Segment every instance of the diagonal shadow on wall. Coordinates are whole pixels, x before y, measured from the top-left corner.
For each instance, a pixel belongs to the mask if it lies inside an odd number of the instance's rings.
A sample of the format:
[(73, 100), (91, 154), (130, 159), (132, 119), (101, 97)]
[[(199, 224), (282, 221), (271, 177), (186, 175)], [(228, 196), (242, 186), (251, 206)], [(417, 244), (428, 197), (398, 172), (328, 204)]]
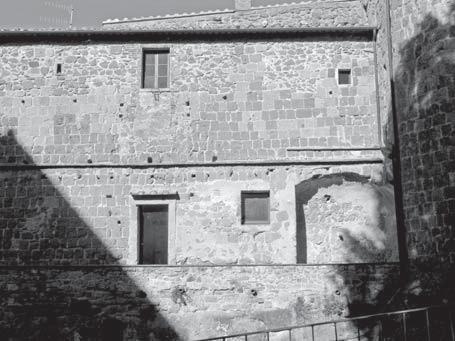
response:
[(117, 259), (97, 236), (55, 186), (46, 173), (33, 166), (33, 162), (17, 141), (11, 129), (6, 135), (0, 137), (0, 163), (9, 165), (20, 164), (26, 167), (21, 169), (4, 167), (0, 173), (0, 339), (9, 341), (18, 340), (89, 340), (177, 340), (179, 336), (141, 289), (118, 264)]

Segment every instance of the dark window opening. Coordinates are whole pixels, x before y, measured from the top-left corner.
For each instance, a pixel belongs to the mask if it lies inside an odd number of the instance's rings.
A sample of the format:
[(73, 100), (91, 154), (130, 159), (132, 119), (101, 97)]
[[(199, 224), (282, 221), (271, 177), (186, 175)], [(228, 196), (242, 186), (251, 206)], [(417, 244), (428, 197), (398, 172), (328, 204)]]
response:
[(168, 264), (168, 205), (148, 205), (146, 206), (139, 206), (140, 239), (139, 240), (139, 264)]
[(349, 69), (342, 69), (338, 70), (338, 84), (342, 85), (345, 84), (351, 84), (351, 70)]
[(169, 50), (144, 50), (143, 55), (142, 82), (142, 87), (149, 89), (158, 89), (169, 88)]
[(61, 74), (62, 72), (62, 64), (60, 63), (58, 63), (56, 67), (56, 72), (57, 74)]
[(269, 191), (246, 191), (241, 193), (241, 224), (269, 224), (270, 220), (270, 196)]

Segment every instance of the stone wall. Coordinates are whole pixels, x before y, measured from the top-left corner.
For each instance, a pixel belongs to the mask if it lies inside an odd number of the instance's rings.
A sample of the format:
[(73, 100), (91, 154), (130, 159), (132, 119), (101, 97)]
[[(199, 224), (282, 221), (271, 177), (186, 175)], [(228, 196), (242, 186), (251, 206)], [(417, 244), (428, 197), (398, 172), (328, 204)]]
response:
[[(303, 208), (306, 229), (307, 255), (307, 263), (351, 263), (362, 262), (366, 260), (375, 262), (392, 261), (398, 261), (396, 233), (396, 222), (393, 190), (393, 186), (372, 183), (366, 178), (359, 177), (356, 173), (340, 173), (304, 181), (297, 186), (296, 201), (301, 203), (302, 197), (309, 197), (308, 193), (315, 194)], [(297, 209), (297, 226), (299, 226), (299, 214)], [(318, 188), (317, 193), (311, 192), (314, 187)]]
[[(148, 204), (153, 204), (154, 200), (169, 200), (169, 194), (175, 194), (175, 220), (169, 224), (169, 264), (239, 264), (296, 263), (297, 252), (307, 252), (309, 263), (380, 262), (397, 260), (395, 222), (392, 187), (381, 182), (382, 166), (373, 164), (369, 165), (329, 167), (325, 170), (307, 166), (248, 166), (153, 169), (109, 168), (29, 170), (1, 172), (0, 208), (1, 212), (0, 259), (3, 264), (116, 264), (138, 264), (137, 242), (138, 236), (137, 205), (141, 204), (141, 195), (146, 195)], [(270, 190), (270, 224), (241, 225), (240, 193), (246, 190)], [(325, 178), (325, 186), (308, 191), (306, 187), (314, 185)]]
[[(371, 24), (377, 28), (375, 46), (377, 62), (377, 77), (379, 88), (379, 97), (378, 102), (380, 110), (381, 138), (381, 145), (385, 150), (384, 156), (390, 159), (390, 155), (393, 143), (393, 136), (391, 110), (391, 104), (389, 64), (388, 50), (387, 13), (387, 7), (385, 1), (377, 0), (362, 0), (362, 4), (366, 11), (368, 20)], [(390, 163), (390, 172), (389, 176), (393, 176)]]
[[(364, 166), (345, 169), (370, 177), (374, 183), (383, 183), (381, 166), (370, 167), (368, 161), (381, 159), (378, 151), (361, 151), (354, 148), (377, 146), (377, 119), (372, 42), (345, 41), (335, 39), (316, 41), (206, 43), (102, 45), (64, 45), (4, 46), (1, 50), (4, 59), (0, 97), (2, 130), (0, 161), (10, 165), (64, 166), (91, 165), (91, 169), (2, 173), (5, 188), (2, 207), (9, 218), (4, 221), (3, 258), (8, 263), (71, 264), (137, 263), (137, 223), (131, 193), (140, 189), (148, 194), (157, 188), (167, 192), (172, 187), (183, 195), (177, 204), (176, 238), (172, 250), (172, 263), (295, 263), (297, 249), (306, 247), (306, 242), (297, 241), (296, 229), (304, 223), (295, 218), (295, 185), (315, 175), (312, 168), (299, 167), (279, 171), (282, 183), (277, 182), (272, 169), (242, 167), (239, 172), (228, 168), (155, 170), (153, 164), (214, 163), (236, 161), (322, 160), (336, 163), (348, 159)], [(142, 47), (167, 46), (170, 50), (170, 91), (156, 93), (140, 87)], [(247, 229), (240, 225), (239, 198), (240, 190), (269, 189), (272, 193), (272, 220), (270, 225)], [(352, 68), (352, 86), (337, 85), (337, 68)], [(360, 257), (357, 261), (394, 260), (393, 252), (378, 251), (380, 255)], [(319, 262), (344, 262), (350, 259), (336, 253), (326, 259), (310, 248), (307, 253), (316, 253)], [(385, 226), (370, 213), (353, 214), (354, 220), (373, 219), (375, 227), (384, 232)], [(119, 165), (125, 168), (95, 170), (99, 164)], [(346, 147), (347, 151), (314, 151), (310, 149)], [(147, 171), (132, 171), (127, 165), (142, 164)], [(57, 63), (62, 63), (62, 74), (56, 74)], [(221, 207), (226, 211), (226, 217), (217, 217)], [(292, 147), (309, 149), (305, 151), (290, 151)], [(193, 187), (195, 196), (186, 199)], [(57, 237), (48, 236), (49, 228)], [(20, 231), (13, 231), (13, 226), (20, 226)], [(42, 189), (50, 192), (42, 196)]]
[[(194, 340), (198, 338), (219, 336), (225, 334), (273, 328), (337, 318), (355, 313), (357, 303), (363, 306), (391, 298), (397, 285), (398, 265), (293, 266), (282, 266), (188, 267), (164, 268), (150, 267), (57, 269), (53, 268), (19, 269), (1, 269), (0, 302), (0, 331), (5, 340), (70, 340), (79, 338), (83, 340)], [(327, 330), (317, 329), (318, 336), (333, 337), (333, 329), (330, 325)], [(296, 330), (293, 334), (293, 340), (302, 339), (302, 334), (308, 335), (309, 330)]]
[(179, 29), (230, 29), (247, 28), (322, 27), (337, 27), (370, 26), (364, 9), (359, 1), (341, 1), (337, 0), (321, 1), (307, 0), (298, 3), (272, 7), (256, 7), (245, 11), (225, 10), (210, 14), (185, 14), (149, 19), (147, 17), (129, 20), (108, 20), (103, 23), (105, 28), (112, 29), (152, 29), (157, 30), (168, 29), (172, 30)]
[[(411, 286), (424, 296), (431, 297), (428, 302), (446, 301), (454, 298), (453, 288), (455, 281), (453, 276), (454, 256), (454, 221), (453, 210), (455, 206), (454, 181), (454, 144), (453, 87), (454, 79), (452, 54), (454, 50), (453, 37), (452, 38), (454, 1), (426, 1), (390, 0), (391, 33), (393, 65), (392, 73), (395, 90), (396, 114), (398, 119), (401, 162), (401, 180), (403, 188), (403, 198), (397, 198), (403, 203), (407, 250), (410, 260)], [(386, 55), (388, 51), (387, 40), (387, 12), (386, 1), (363, 1), (369, 18), (376, 18), (378, 26), (377, 46), (378, 50), (379, 80), (383, 71), (390, 72)], [(380, 104), (385, 106), (381, 113), (389, 115), (383, 122), (384, 140), (386, 144), (386, 156), (397, 147), (393, 137), (392, 104), (388, 88), (380, 81), (380, 89), (386, 101)]]
[(413, 263), (438, 263), (444, 265), (453, 264), (455, 260), (454, 212), (455, 204), (455, 157), (454, 140), (455, 124), (453, 112), (454, 102), (453, 86), (454, 82), (453, 61), (452, 57), (455, 47), (452, 35), (453, 27), (452, 21), (454, 4), (450, 1), (392, 1), (392, 32), (393, 32), (397, 110), (399, 114), (405, 217), (408, 239), (409, 255)]
[[(64, 44), (4, 45), (0, 47), (0, 213), (1, 296), (0, 332), (10, 340), (75, 339), (91, 340), (190, 339), (329, 319), (381, 309), (381, 302), (393, 302), (399, 271), (394, 262), (397, 258), (392, 194), (384, 175), (379, 141), (374, 62), (374, 43), (360, 39), (335, 37), (318, 41), (312, 39), (273, 41), (193, 42), (150, 44)], [(360, 2), (330, 1), (180, 19), (181, 28), (327, 27), (366, 26), (370, 22)], [(137, 203), (162, 199), (175, 201), (175, 219), (170, 241), (170, 262), (179, 266), (138, 266)], [(164, 47), (170, 49), (170, 91), (154, 92), (141, 89), (142, 48)], [(240, 194), (242, 190), (270, 190), (271, 206), (270, 225), (241, 225), (240, 221)], [(337, 68), (352, 69), (352, 86), (339, 86), (336, 80)], [(156, 29), (175, 28), (176, 19), (152, 22)], [(323, 265), (347, 262), (377, 264)], [(151, 28), (145, 23), (127, 28)], [(56, 74), (56, 64), (62, 64), (62, 74)], [(314, 265), (291, 265), (297, 262), (308, 262)]]
[[(340, 147), (372, 147), (378, 145), (376, 99), (372, 42), (346, 42), (336, 41), (263, 42), (159, 44), (170, 48), (170, 90), (158, 94), (141, 89), (141, 68), (142, 48), (158, 46), (133, 44), (124, 45), (50, 46), (2, 46), (0, 54), (5, 62), (0, 69), (0, 120), (3, 136), (11, 130), (31, 160), (24, 160), (24, 155), (5, 144), (0, 146), (0, 161), (10, 163), (33, 162), (37, 164), (135, 163), (206, 162), (229, 160), (275, 160), (307, 157), (325, 159), (337, 156), (333, 153), (293, 152), (287, 148)], [(352, 69), (352, 85), (337, 85), (337, 68)], [(352, 152), (339, 152), (340, 157), (357, 158)], [(56, 63), (62, 63), (63, 74), (56, 74)], [(362, 155), (378, 155), (373, 151), (364, 151)]]

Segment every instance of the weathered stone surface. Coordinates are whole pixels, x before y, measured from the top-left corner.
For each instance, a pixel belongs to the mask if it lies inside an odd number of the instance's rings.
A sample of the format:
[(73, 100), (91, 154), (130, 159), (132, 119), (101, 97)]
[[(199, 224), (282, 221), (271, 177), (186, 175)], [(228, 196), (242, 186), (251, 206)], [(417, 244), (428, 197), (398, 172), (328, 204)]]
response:
[(402, 175), (404, 194), (403, 198), (408, 236), (409, 257), (418, 263), (426, 260), (453, 264), (455, 260), (454, 236), (455, 226), (455, 218), (453, 214), (455, 207), (454, 175), (455, 167), (455, 146), (454, 142), (455, 124), (453, 111), (455, 100), (453, 91), (454, 73), (453, 55), (455, 47), (452, 43), (453, 18), (453, 4), (449, 1), (423, 1), (415, 4), (397, 0), (392, 7), (394, 18), (393, 25), (396, 65), (395, 74), (397, 86), (397, 105), (399, 112), (402, 166)]
[(434, 302), (443, 297), (446, 301), (454, 298), (455, 279), (453, 275), (454, 262), (455, 219), (453, 215), (455, 205), (454, 180), (454, 132), (455, 128), (453, 110), (454, 97), (453, 90), (453, 55), (455, 47), (452, 42), (454, 5), (453, 1), (443, 0), (439, 1), (427, 0), (418, 1), (398, 0), (391, 0), (391, 22), (393, 70), (389, 70), (387, 38), (387, 21), (385, 1), (363, 1), (369, 20), (376, 18), (378, 25), (378, 56), (380, 87), (383, 107), (382, 113), (389, 116), (383, 123), (384, 139), (389, 158), (397, 147), (394, 143), (390, 91), (385, 81), (389, 72), (393, 73), (401, 158), (401, 179), (403, 187), (403, 198), (397, 198), (403, 205), (407, 247), (411, 268), (411, 287), (417, 288), (421, 295), (429, 297), (428, 302)]
[(362, 262), (367, 259), (371, 261), (398, 261), (398, 250), (396, 236), (396, 220), (392, 186), (384, 186), (368, 183), (346, 182), (340, 185), (333, 184), (327, 188), (320, 189), (304, 208), (307, 213), (306, 218), (308, 257), (308, 263)]
[[(296, 205), (301, 199), (296, 190), (298, 185), (317, 175), (331, 176), (343, 172), (358, 174), (366, 182), (359, 187), (350, 182), (321, 190), (308, 202), (305, 209), (310, 258), (309, 262), (362, 262), (395, 260), (396, 245), (392, 243), (395, 233), (392, 195), (389, 188), (371, 180), (371, 176), (381, 171), (381, 165), (367, 167), (361, 166), (334, 167), (324, 171), (304, 166), (282, 167), (250, 167), (246, 166), (155, 169), (74, 169), (0, 172), (1, 227), (0, 261), (4, 264), (111, 264), (118, 261), (124, 264), (137, 264), (137, 203), (131, 194), (164, 195), (168, 193), (179, 193), (176, 202), (175, 225), (170, 232), (170, 264), (232, 264), (295, 263), (298, 244), (296, 232), (302, 222), (301, 217), (296, 216)], [(240, 192), (246, 190), (270, 190), (271, 224), (257, 225), (241, 225)], [(354, 233), (349, 241), (324, 244), (324, 249), (310, 247), (318, 243), (319, 228), (327, 238), (331, 238), (325, 230), (340, 230), (345, 226), (345, 233)], [(354, 242), (373, 242), (368, 247), (371, 254), (353, 252), (351, 248)], [(332, 249), (334, 253), (330, 257), (325, 247)]]
[[(324, 159), (331, 157), (358, 158), (350, 152), (293, 152), (286, 149), (293, 147), (370, 147), (378, 144), (373, 55), (373, 43), (336, 41), (304, 41), (164, 44), (170, 49), (170, 92), (154, 93), (141, 89), (141, 69), (142, 47), (154, 48), (159, 45), (95, 45), (73, 46), (69, 45), (19, 46), (0, 46), (0, 58), (4, 59), (2, 82), (0, 86), (0, 132), (4, 135), (14, 133), (22, 148), (32, 159), (26, 161), (4, 136), (0, 145), (0, 163), (34, 162), (38, 164), (137, 163), (204, 162), (234, 160), (276, 160), (306, 158)], [(353, 69), (351, 85), (338, 85), (335, 73), (339, 69)], [(45, 73), (32, 75), (31, 61), (47, 69)], [(55, 75), (55, 69), (58, 62), (63, 64), (63, 74)], [(378, 155), (366, 150), (362, 155)]]
[[(103, 327), (108, 321), (119, 328), (123, 340), (136, 340), (145, 338), (153, 340), (189, 340), (229, 333), (246, 332), (256, 329), (279, 327), (284, 325), (301, 324), (345, 316), (352, 313), (356, 302), (360, 301), (366, 304), (374, 304), (378, 298), (378, 294), (397, 285), (397, 265), (303, 266), (291, 266), (231, 267), (125, 268), (39, 269), (35, 270), (15, 269), (1, 270), (2, 284), (0, 288), (0, 327), (3, 337), (25, 340), (38, 340), (45, 332), (56, 340), (73, 338), (79, 335), (85, 340), (103, 340)], [(6, 287), (6, 283), (18, 284), (14, 287)], [(180, 293), (176, 299), (175, 291), (183, 288)], [(138, 290), (147, 296), (138, 295)]]
[[(391, 188), (386, 183), (382, 165), (270, 166), (183, 167), (180, 163), (200, 162), (358, 159), (381, 156), (377, 151), (327, 151), (289, 152), (290, 147), (370, 147), (378, 143), (378, 125), (388, 132), (388, 92), (384, 27), (378, 33), (380, 104), (376, 101), (374, 43), (339, 39), (288, 41), (183, 42), (158, 44), (8, 45), (0, 46), (0, 162), (9, 164), (60, 165), (88, 164), (95, 168), (76, 168), (21, 170), (2, 169), (0, 177), (0, 273), (0, 333), (9, 338), (37, 340), (41, 338), (102, 340), (189, 339), (323, 320), (403, 306), (402, 296), (398, 293), (398, 265), (292, 265), (298, 258), (298, 205), (305, 212), (309, 261), (330, 263), (396, 261)], [(365, 26), (375, 22), (384, 26), (382, 1), (363, 8), (366, 2), (321, 1), (283, 7), (129, 24), (128, 28), (221, 28)], [(174, 228), (170, 241), (170, 260), (176, 267), (130, 266), (137, 264), (137, 203), (131, 194), (164, 196), (177, 193)], [(142, 48), (170, 48), (171, 82), (170, 91), (155, 93), (140, 89)], [(271, 190), (271, 224), (247, 226), (240, 224), (240, 190)], [(318, 188), (303, 206), (295, 189), (310, 179), (354, 172), (356, 181), (346, 180)], [(338, 86), (336, 80), (337, 68), (352, 68), (353, 86)], [(426, 253), (431, 240), (420, 230), (409, 239)], [(408, 193), (413, 193), (419, 167), (412, 163)], [(436, 116), (442, 134), (450, 134), (447, 117)], [(329, 242), (316, 245), (322, 236), (321, 227), (328, 231)], [(176, 167), (156, 168), (154, 164), (175, 163)], [(145, 169), (128, 167), (132, 163), (149, 164)], [(97, 168), (100, 163), (110, 163), (118, 168)], [(62, 74), (56, 75), (56, 63), (62, 63)], [(380, 124), (377, 119), (377, 103), (381, 106)], [(452, 193), (449, 185), (444, 187), (443, 195)], [(450, 213), (442, 213), (442, 219), (450, 219)], [(332, 233), (342, 227), (344, 234)]]
[(159, 30), (166, 29), (170, 30), (181, 29), (232, 29), (245, 28), (320, 27), (368, 26), (369, 22), (365, 12), (361, 5), (360, 1), (306, 0), (298, 3), (271, 7), (254, 7), (248, 11), (241, 10), (237, 11), (221, 11), (212, 14), (192, 15), (185, 14), (149, 20), (145, 18), (130, 21), (116, 20), (103, 22), (105, 28), (118, 29), (148, 29)]

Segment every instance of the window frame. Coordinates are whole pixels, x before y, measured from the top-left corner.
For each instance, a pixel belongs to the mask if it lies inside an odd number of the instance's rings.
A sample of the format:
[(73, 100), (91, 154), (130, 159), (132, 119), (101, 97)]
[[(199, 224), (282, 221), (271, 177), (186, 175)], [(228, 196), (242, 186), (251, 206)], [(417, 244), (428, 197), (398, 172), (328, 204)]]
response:
[[(165, 91), (170, 89), (170, 48), (166, 47), (147, 47), (142, 49), (141, 72), (141, 89), (148, 91)], [(149, 54), (155, 54), (155, 60), (154, 67), (155, 65), (154, 83), (154, 87), (145, 87), (146, 55)], [(167, 62), (166, 87), (161, 87), (163, 88), (158, 87), (158, 77), (159, 71), (158, 56), (162, 53), (167, 54)]]
[[(244, 190), (246, 191), (241, 191), (240, 201), (241, 209), (241, 225), (266, 225), (270, 224), (270, 206), (271, 208), (270, 201), (270, 190)], [(254, 197), (254, 195), (267, 195), (267, 219), (263, 220), (261, 220), (247, 221), (245, 215), (245, 199), (248, 197)]]
[[(337, 74), (337, 82), (339, 86), (348, 86), (352, 85), (352, 69), (348, 68), (339, 68)], [(343, 73), (348, 73), (349, 77), (348, 80), (350, 81), (347, 83), (340, 83), (340, 74), (342, 74)]]

